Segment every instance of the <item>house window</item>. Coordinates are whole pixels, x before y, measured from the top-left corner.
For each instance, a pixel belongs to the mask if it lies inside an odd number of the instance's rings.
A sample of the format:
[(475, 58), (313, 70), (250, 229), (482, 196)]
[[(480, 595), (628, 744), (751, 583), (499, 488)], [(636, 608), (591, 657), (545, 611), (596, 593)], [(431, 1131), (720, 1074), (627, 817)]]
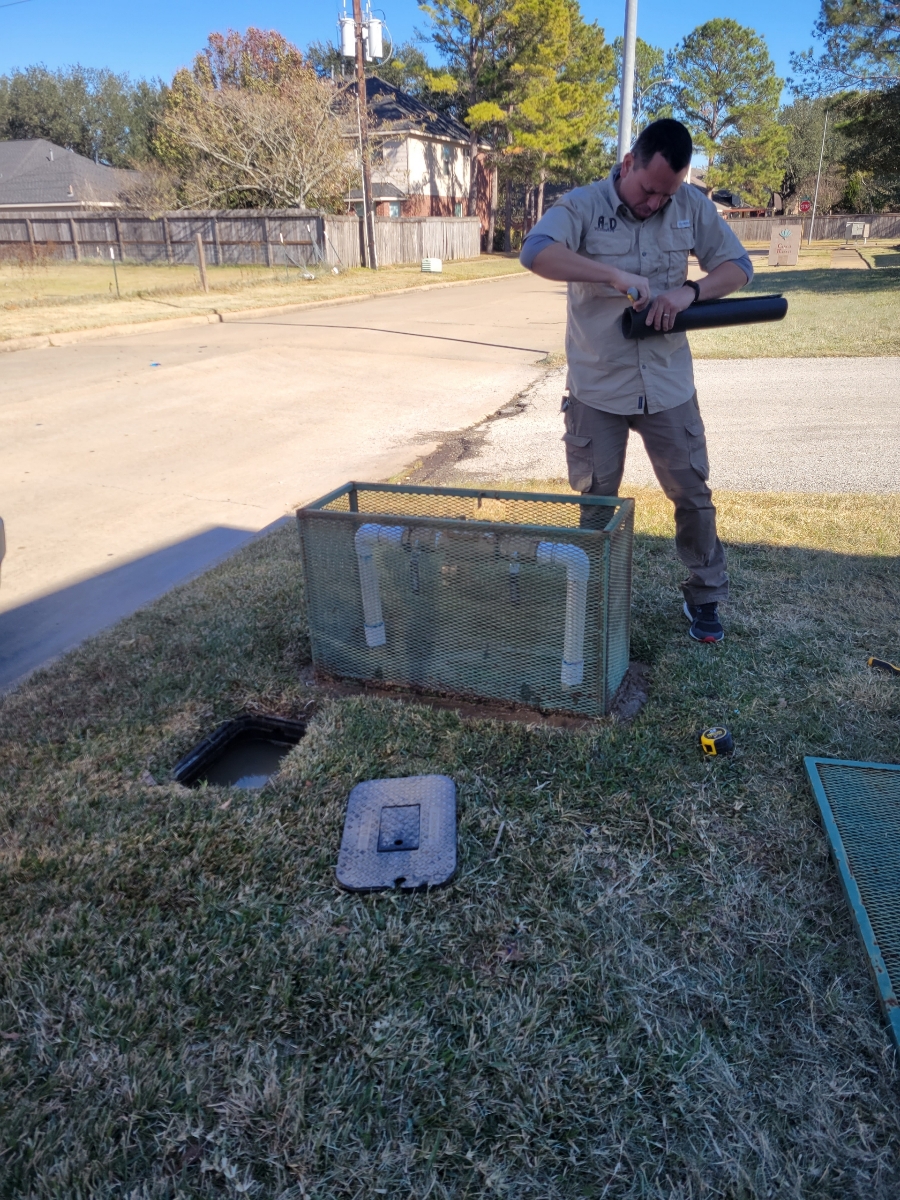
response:
[(444, 173), (450, 174), (453, 155), (453, 148), (445, 143), (442, 147), (442, 162)]
[(401, 214), (401, 205), (399, 201), (394, 202), (390, 202), (388, 206), (389, 210), (388, 214), (390, 218), (400, 218)]
[(461, 202), (454, 202), (454, 217), (463, 217), (463, 207)]
[(362, 203), (354, 203), (353, 207), (358, 218), (362, 218), (364, 214), (364, 208)]

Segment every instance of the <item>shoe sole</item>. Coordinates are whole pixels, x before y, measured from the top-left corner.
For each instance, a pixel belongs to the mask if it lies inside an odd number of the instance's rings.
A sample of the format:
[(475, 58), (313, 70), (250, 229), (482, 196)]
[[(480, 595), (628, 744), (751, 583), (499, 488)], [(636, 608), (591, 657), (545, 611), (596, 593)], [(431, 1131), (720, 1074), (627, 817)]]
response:
[(693, 640), (701, 644), (718, 644), (724, 640), (724, 633), (718, 637), (712, 636), (698, 637), (691, 631), (689, 631), (689, 637)]
[[(724, 640), (724, 632), (718, 637), (712, 635), (703, 637), (699, 637), (694, 634), (693, 629), (689, 629), (689, 637), (693, 640), (701, 644), (718, 644)], [(690, 612), (686, 600), (683, 606), (684, 616), (693, 624), (694, 619)]]

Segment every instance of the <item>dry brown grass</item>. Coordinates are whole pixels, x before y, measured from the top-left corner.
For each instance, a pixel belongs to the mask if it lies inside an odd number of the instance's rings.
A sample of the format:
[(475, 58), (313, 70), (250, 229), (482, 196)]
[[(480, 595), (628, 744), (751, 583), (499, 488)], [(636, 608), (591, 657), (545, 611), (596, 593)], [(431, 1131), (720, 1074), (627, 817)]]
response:
[(0, 310), (3, 316), (0, 340), (176, 317), (311, 302), (380, 293), (405, 288), (492, 277), (522, 271), (517, 260), (498, 255), (484, 255), (477, 259), (446, 262), (441, 277), (425, 274), (415, 265), (384, 268), (377, 272), (354, 268), (337, 276), (318, 269), (310, 281), (294, 268), (208, 267), (210, 293), (201, 292), (196, 267), (185, 266), (117, 264), (121, 300), (116, 297), (112, 265), (107, 262), (66, 263), (47, 260), (0, 263)]

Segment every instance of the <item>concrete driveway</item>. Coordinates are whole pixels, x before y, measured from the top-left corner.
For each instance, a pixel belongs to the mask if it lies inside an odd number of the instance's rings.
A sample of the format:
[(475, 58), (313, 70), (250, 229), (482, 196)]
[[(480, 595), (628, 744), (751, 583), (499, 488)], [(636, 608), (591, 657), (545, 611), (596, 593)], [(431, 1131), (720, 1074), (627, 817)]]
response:
[[(900, 491), (900, 357), (696, 361), (694, 365), (698, 396), (707, 431), (712, 487), (738, 490), (824, 493), (886, 493)], [(474, 486), (483, 481), (562, 479), (566, 474), (560, 406), (565, 370), (552, 370), (535, 383), (512, 415), (477, 426), (464, 440), (470, 451), (458, 461), (446, 461), (427, 474), (434, 481), (451, 479)], [(624, 484), (653, 484), (656, 480), (639, 436), (629, 438)]]
[(188, 330), (160, 331), (6, 355), (0, 364), (0, 513), (6, 524), (8, 550), (0, 590), (0, 687), (8, 686), (25, 673), (214, 562), (296, 507), (350, 479), (383, 479), (432, 451), (448, 432), (465, 428), (490, 414), (543, 373), (536, 361), (563, 344), (565, 288), (527, 275)]

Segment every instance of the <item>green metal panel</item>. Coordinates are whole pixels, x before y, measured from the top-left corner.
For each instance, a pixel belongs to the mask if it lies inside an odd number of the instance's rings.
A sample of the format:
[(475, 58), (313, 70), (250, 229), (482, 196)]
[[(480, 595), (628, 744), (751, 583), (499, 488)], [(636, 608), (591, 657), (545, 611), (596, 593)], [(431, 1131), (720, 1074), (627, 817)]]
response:
[[(316, 667), (330, 675), (525, 704), (543, 710), (603, 715), (628, 666), (633, 515), (633, 501), (619, 498), (351, 482), (298, 511), (312, 652)], [(584, 578), (583, 673), (574, 684), (563, 654), (572, 643), (573, 592)], [(383, 644), (373, 645), (362, 592), (375, 578), (383, 623)], [(581, 516), (604, 507), (610, 517), (601, 529), (580, 527)], [(384, 533), (371, 544), (368, 566), (360, 557), (358, 538), (371, 540), (373, 527)], [(561, 547), (557, 557), (548, 556), (547, 545)]]
[(864, 946), (893, 1041), (900, 1050), (900, 1002), (896, 991), (900, 980), (900, 765), (806, 757), (804, 763), (823, 821), (853, 919)]

